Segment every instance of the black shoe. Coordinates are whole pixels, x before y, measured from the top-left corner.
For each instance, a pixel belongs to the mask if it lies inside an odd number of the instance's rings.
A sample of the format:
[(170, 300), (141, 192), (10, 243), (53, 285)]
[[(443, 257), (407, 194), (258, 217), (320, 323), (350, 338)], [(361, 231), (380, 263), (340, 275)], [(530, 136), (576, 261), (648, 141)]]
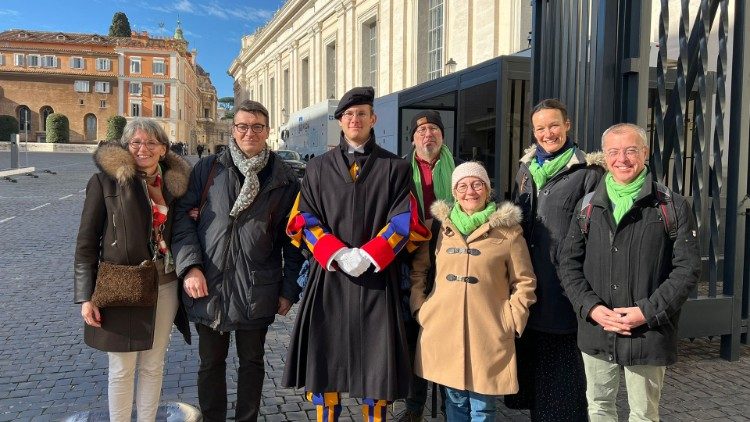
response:
[(419, 422), (423, 421), (422, 412), (414, 412), (407, 409), (395, 420), (398, 422)]

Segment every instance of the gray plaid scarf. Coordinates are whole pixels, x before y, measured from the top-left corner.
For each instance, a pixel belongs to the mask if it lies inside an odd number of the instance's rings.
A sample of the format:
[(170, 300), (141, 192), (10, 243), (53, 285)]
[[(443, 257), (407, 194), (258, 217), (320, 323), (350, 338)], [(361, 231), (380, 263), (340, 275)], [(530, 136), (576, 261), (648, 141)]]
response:
[(257, 173), (264, 168), (268, 161), (269, 157), (269, 150), (267, 145), (259, 154), (249, 158), (241, 151), (234, 140), (229, 142), (229, 148), (233, 162), (238, 169), (245, 178), (243, 185), (237, 198), (230, 212), (230, 216), (235, 217), (242, 211), (250, 206), (259, 192), (260, 184)]

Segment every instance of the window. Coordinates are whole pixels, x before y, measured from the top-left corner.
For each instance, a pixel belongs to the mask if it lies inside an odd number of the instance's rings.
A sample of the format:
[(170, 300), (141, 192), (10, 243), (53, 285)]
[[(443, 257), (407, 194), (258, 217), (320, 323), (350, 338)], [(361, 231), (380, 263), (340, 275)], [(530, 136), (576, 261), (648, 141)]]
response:
[(204, 118), (210, 118), (209, 110), (208, 108), (204, 108)]
[(362, 77), (363, 85), (369, 85), (376, 88), (377, 84), (377, 24), (374, 20), (365, 24), (362, 31), (363, 37), (363, 62)]
[(290, 110), (290, 80), (289, 69), (283, 69), (283, 96), (282, 113), (282, 117), (286, 123)]
[(303, 58), (301, 64), (301, 79), (300, 83), (301, 91), (301, 104), (303, 108), (309, 106), (310, 96), (309, 71), (309, 58)]
[(332, 42), (326, 46), (326, 98), (336, 99), (336, 43)]
[(107, 103), (106, 100), (100, 100), (99, 107), (101, 108), (105, 108), (107, 107)]
[(163, 59), (154, 59), (153, 66), (153, 73), (163, 75), (166, 71), (166, 67)]
[(263, 103), (263, 85), (261, 84), (258, 89), (258, 93), (259, 99), (258, 101), (261, 103)]
[(29, 54), (27, 57), (27, 62), (29, 67), (39, 67), (40, 65), (40, 56), (36, 54)]
[(46, 123), (47, 119), (50, 115), (54, 113), (54, 112), (51, 106), (46, 106), (41, 109), (40, 115), (41, 119), (41, 130), (46, 131)]
[(140, 107), (141, 109), (141, 104), (139, 103), (131, 103), (131, 116), (136, 117), (140, 116), (140, 111), (141, 113)]
[(131, 57), (130, 60), (130, 73), (139, 74), (141, 73), (141, 61), (140, 57)]
[(24, 105), (18, 108), (18, 114), (19, 130), (23, 131), (26, 130), (31, 130), (31, 113), (28, 107)]
[(89, 81), (75, 81), (74, 84), (74, 90), (77, 92), (89, 92)]
[(165, 85), (162, 83), (154, 83), (153, 86), (153, 95), (156, 96), (164, 96), (165, 90)]
[(4, 61), (4, 56), (1, 52), (0, 55), (0, 66), (4, 65), (5, 64)]
[(111, 69), (111, 60), (106, 58), (97, 58), (96, 61), (96, 70), (99, 71), (110, 71)]
[(153, 106), (153, 116), (156, 117), (164, 117), (164, 115), (163, 111), (164, 105), (160, 103), (155, 103)]
[(428, 57), (429, 69), (428, 78), (431, 80), (442, 76), (443, 60), (443, 0), (429, 0), (429, 13), (428, 36)]
[(273, 127), (274, 118), (276, 105), (275, 79), (276, 78), (270, 78), (269, 83), (269, 100), (270, 104), (269, 113), (269, 126)]
[(141, 95), (142, 90), (141, 83), (139, 82), (130, 82), (129, 87), (129, 93), (132, 95)]
[(73, 69), (84, 69), (85, 63), (84, 59), (81, 57), (71, 57), (70, 60), (70, 68)]
[(42, 66), (48, 68), (56, 68), (57, 66), (57, 60), (56, 56), (52, 55), (46, 55), (42, 57)]
[(100, 93), (110, 93), (110, 82), (96, 81), (95, 84), (95, 92)]
[(25, 66), (25, 55), (23, 54), (15, 53), (14, 56), (14, 65), (17, 66)]

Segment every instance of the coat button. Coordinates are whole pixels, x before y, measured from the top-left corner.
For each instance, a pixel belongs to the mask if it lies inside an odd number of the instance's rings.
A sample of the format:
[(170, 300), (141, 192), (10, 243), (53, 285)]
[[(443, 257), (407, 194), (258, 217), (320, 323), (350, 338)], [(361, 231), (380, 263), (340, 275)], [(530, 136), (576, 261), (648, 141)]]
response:
[(619, 287), (619, 285), (617, 284), (611, 284), (612, 291), (613, 290), (617, 290)]
[(611, 354), (609, 354), (607, 358), (610, 362), (614, 361), (614, 356)]
[(618, 252), (618, 248), (616, 247), (612, 247), (611, 250), (613, 252)]

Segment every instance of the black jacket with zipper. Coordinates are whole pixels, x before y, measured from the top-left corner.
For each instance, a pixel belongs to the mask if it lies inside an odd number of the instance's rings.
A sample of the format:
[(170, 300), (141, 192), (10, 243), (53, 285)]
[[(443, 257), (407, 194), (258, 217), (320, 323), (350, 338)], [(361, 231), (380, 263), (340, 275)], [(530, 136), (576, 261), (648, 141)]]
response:
[(593, 191), (605, 172), (602, 152), (586, 153), (577, 149), (566, 166), (550, 179), (541, 189), (537, 189), (529, 169), (530, 162), (535, 158), (536, 144), (527, 149), (522, 157), (513, 192), (513, 201), (522, 209), (523, 217), (522, 225), (537, 279), (536, 295), (538, 300), (530, 309), (528, 328), (545, 333), (561, 334), (576, 333), (577, 322), (569, 300), (565, 295), (557, 274), (559, 262), (558, 256), (561, 243), (568, 231), (568, 227), (572, 216), (577, 213), (576, 204), (586, 193)]
[[(296, 303), (300, 289), (296, 281), (304, 258), (285, 233), (287, 220), (299, 189), (299, 182), (290, 167), (272, 152), (266, 167), (259, 172), (261, 182), (259, 193), (251, 205), (234, 218), (229, 215), (233, 205), (240, 192), (244, 178), (234, 164), (228, 149), (219, 154), (201, 159), (195, 166), (191, 174), (188, 191), (178, 204), (174, 227), (172, 246), (178, 275), (182, 280), (192, 266), (201, 267), (207, 280), (208, 296), (197, 299), (190, 298), (181, 288), (183, 302), (191, 321), (207, 325), (220, 332), (267, 327), (274, 321), (280, 295)], [(188, 217), (188, 210), (199, 206), (204, 184), (207, 180), (213, 160), (216, 160), (215, 177), (210, 187), (198, 222)]]
[[(153, 256), (151, 244), (152, 222), (152, 212), (144, 179), (139, 176), (135, 162), (130, 152), (117, 143), (105, 143), (96, 150), (93, 159), (100, 171), (91, 177), (87, 186), (76, 245), (74, 264), (74, 302), (79, 303), (91, 300), (95, 286), (99, 260), (126, 265), (137, 265)], [(153, 340), (155, 307), (112, 307), (100, 309), (103, 327), (99, 328), (84, 324), (84, 339), (86, 344), (99, 350), (110, 352), (130, 352), (151, 349)], [(169, 244), (177, 199), (184, 194), (187, 189), (190, 165), (170, 150), (161, 164), (163, 176), (163, 195), (169, 210), (163, 233), (164, 238)], [(179, 309), (174, 322), (190, 344), (190, 329), (183, 309)]]

